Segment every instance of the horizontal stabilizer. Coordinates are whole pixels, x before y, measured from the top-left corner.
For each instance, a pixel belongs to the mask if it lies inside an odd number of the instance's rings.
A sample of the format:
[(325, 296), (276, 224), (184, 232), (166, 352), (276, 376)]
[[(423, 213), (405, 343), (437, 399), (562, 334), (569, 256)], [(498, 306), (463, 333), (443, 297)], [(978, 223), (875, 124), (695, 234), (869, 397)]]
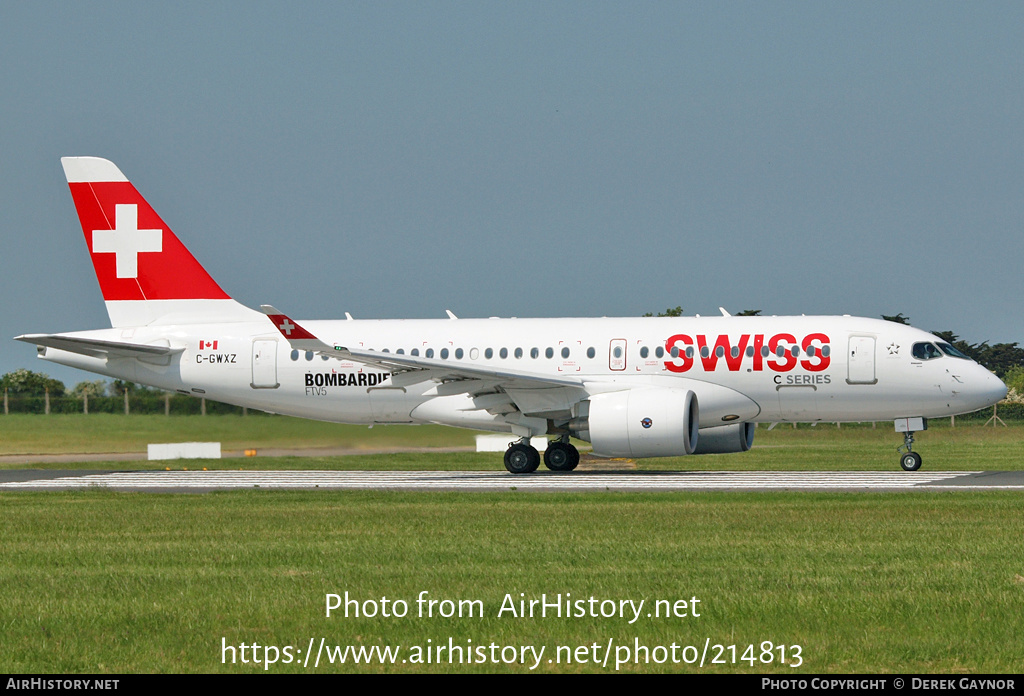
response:
[(128, 343), (70, 336), (57, 334), (30, 334), (16, 337), (16, 340), (92, 357), (102, 358), (106, 357), (151, 358), (167, 356), (182, 352), (185, 348), (173, 348), (164, 346)]

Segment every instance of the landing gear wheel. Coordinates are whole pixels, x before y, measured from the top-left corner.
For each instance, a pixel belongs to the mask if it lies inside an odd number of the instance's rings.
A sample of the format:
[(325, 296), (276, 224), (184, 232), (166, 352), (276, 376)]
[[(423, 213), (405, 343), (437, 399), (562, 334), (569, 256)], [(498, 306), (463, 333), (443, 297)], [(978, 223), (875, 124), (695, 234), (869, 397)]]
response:
[(544, 463), (550, 470), (559, 472), (568, 471), (575, 469), (579, 462), (580, 456), (578, 450), (571, 444), (558, 441), (550, 441), (544, 455)]
[(540, 463), (540, 454), (536, 449), (529, 445), (517, 443), (509, 447), (504, 456), (504, 463), (507, 470), (514, 474), (521, 474), (530, 473), (536, 470)]
[(900, 464), (903, 470), (908, 471), (916, 471), (922, 466), (922, 456), (916, 452), (907, 452), (901, 456)]

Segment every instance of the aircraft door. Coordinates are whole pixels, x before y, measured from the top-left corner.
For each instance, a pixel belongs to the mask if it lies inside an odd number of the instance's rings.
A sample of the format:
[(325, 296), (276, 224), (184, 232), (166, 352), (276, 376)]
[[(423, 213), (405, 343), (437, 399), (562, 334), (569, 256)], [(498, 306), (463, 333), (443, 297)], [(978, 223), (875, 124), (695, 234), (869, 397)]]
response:
[(252, 378), (251, 387), (255, 389), (266, 388), (275, 388), (279, 387), (277, 375), (277, 349), (278, 341), (272, 340), (257, 340), (253, 341), (252, 364)]
[(847, 383), (852, 384), (874, 384), (878, 382), (875, 373), (875, 338), (870, 336), (851, 336), (849, 340), (848, 359), (848, 374)]
[(610, 341), (609, 352), (609, 369), (613, 371), (622, 371), (626, 369), (626, 355), (627, 343), (626, 339), (614, 339)]

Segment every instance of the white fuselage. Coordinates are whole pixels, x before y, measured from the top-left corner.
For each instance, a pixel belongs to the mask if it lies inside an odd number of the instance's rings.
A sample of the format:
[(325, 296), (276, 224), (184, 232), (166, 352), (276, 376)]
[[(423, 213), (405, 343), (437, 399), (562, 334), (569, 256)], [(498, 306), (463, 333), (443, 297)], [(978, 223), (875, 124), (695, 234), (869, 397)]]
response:
[[(932, 335), (911, 327), (880, 320), (839, 316), (722, 317), (302, 321), (302, 325), (324, 341), (350, 348), (441, 359), (490, 369), (579, 378), (584, 386), (535, 390), (533, 412), (542, 416), (566, 411), (572, 404), (592, 394), (642, 387), (676, 387), (692, 390), (699, 400), (701, 429), (733, 422), (875, 421), (907, 417), (940, 417), (972, 411), (990, 405), (1005, 394), (1005, 386), (989, 371), (970, 360), (944, 355), (922, 360), (912, 355), (913, 344), (939, 341)], [(428, 379), (407, 381), (376, 368), (292, 349), (269, 321), (235, 323), (160, 325), (81, 332), (65, 335), (172, 347), (182, 352), (162, 358), (95, 358), (50, 348), (40, 352), (43, 359), (138, 383), (281, 414), (346, 423), (436, 423), (487, 430), (510, 431), (509, 420), (467, 395)]]

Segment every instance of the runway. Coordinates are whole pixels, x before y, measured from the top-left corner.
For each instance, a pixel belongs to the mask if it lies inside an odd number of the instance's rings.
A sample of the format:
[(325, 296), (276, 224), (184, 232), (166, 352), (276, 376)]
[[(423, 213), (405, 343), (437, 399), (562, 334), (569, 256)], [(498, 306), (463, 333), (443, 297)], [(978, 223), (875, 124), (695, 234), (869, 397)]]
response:
[(0, 472), (0, 491), (29, 490), (70, 490), (94, 487), (125, 491), (168, 492), (201, 492), (248, 489), (351, 490), (540, 491), (620, 491), (643, 492), (718, 490), (769, 491), (776, 490), (841, 491), (950, 490), (1024, 490), (1024, 471), (956, 472), (781, 472), (538, 472), (527, 475), (515, 475), (502, 471), (133, 471), (125, 472), (14, 470)]

